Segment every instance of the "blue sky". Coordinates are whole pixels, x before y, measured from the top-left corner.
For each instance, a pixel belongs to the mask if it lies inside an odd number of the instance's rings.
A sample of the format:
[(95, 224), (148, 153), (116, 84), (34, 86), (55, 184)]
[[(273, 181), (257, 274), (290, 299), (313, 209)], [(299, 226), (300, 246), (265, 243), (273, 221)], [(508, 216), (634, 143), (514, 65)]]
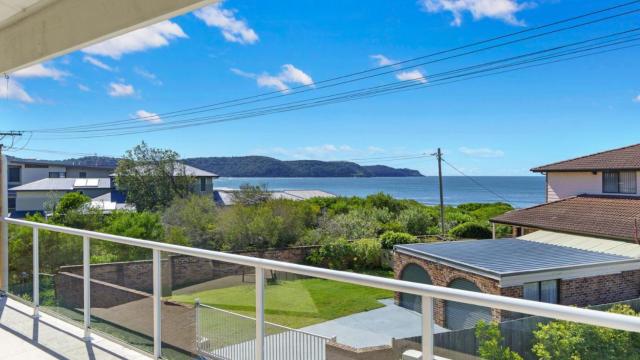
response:
[[(156, 126), (172, 121), (162, 113), (289, 88), (435, 52), (614, 5), (619, 2), (566, 0), (560, 1), (472, 0), (368, 1), (365, 7), (361, 1), (277, 1), (269, 2), (229, 0), (209, 7), (9, 75), (9, 88), (4, 78), (0, 82), (0, 114), (3, 129), (38, 129), (123, 120), (123, 124)], [(285, 159), (341, 160), (421, 154), (442, 147), (449, 162), (472, 175), (528, 175), (533, 166), (606, 149), (640, 142), (640, 73), (638, 69), (639, 47), (484, 78), (350, 102), (198, 127), (104, 138), (58, 140), (36, 132), (26, 146), (27, 135), (15, 147), (52, 151), (47, 153), (20, 151), (11, 154), (27, 157), (68, 158), (67, 153), (96, 153), (100, 155), (118, 155), (143, 140), (153, 146), (175, 149), (182, 157), (205, 156), (264, 155)], [(422, 76), (429, 80), (430, 74), (633, 28), (640, 18), (637, 13), (614, 20), (449, 61), (397, 72), (349, 87), (344, 90)], [(374, 161), (398, 167), (410, 167), (432, 176), (436, 170), (433, 159), (410, 159), (399, 161)], [(307, 96), (343, 91), (336, 88)]]

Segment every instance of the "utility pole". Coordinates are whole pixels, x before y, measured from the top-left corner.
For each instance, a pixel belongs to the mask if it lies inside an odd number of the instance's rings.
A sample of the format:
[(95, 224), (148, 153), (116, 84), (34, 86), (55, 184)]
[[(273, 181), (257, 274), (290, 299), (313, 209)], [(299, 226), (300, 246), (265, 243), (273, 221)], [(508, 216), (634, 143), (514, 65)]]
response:
[(442, 165), (442, 153), (440, 148), (438, 148), (436, 155), (438, 162), (438, 169), (439, 187), (440, 209), (440, 214), (441, 230), (443, 238), (446, 234), (445, 224), (444, 211), (444, 201), (443, 188)]
[[(0, 220), (0, 290), (5, 296), (8, 291), (8, 265), (9, 261), (8, 246), (8, 224)], [(3, 148), (3, 144), (0, 142), (0, 217), (4, 218), (8, 216), (8, 159), (2, 152)], [(12, 145), (15, 141), (15, 137), (23, 135), (21, 132), (13, 131), (7, 132), (0, 132), (0, 141), (1, 141), (8, 136), (13, 137)]]

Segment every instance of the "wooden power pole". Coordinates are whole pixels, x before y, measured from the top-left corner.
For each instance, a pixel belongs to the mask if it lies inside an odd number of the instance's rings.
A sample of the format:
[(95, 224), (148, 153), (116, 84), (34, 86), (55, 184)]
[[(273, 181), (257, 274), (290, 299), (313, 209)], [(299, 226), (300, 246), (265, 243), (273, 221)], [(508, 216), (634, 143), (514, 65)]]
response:
[[(0, 220), (0, 293), (6, 294), (8, 291), (8, 265), (9, 261), (8, 246), (8, 224)], [(3, 145), (0, 141), (0, 217), (4, 217), (8, 216), (8, 159), (3, 153)], [(16, 136), (21, 136), (22, 132), (10, 131), (8, 132), (0, 132), (0, 140), (1, 141), (8, 136), (12, 136), (14, 141)]]
[(440, 209), (440, 213), (441, 233), (444, 238), (446, 234), (445, 222), (444, 211), (444, 201), (443, 188), (442, 165), (442, 153), (440, 148), (438, 148), (436, 155), (438, 162), (438, 167), (439, 189)]

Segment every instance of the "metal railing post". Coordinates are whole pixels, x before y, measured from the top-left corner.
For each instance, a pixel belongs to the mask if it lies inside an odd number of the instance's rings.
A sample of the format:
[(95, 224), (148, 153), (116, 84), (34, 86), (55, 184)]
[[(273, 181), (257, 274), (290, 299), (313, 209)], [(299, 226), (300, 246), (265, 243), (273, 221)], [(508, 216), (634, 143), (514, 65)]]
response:
[(264, 269), (260, 267), (256, 267), (255, 270), (256, 302), (256, 328), (255, 351), (255, 360), (264, 360), (264, 334), (265, 330), (264, 315)]
[(196, 332), (195, 330), (196, 336), (196, 349), (198, 352), (203, 349), (201, 349), (201, 343), (200, 322), (200, 299), (196, 298), (194, 302), (195, 308), (195, 324)]
[(90, 300), (91, 296), (90, 279), (91, 274), (90, 271), (90, 239), (88, 236), (84, 236), (83, 239), (83, 295), (84, 317), (84, 341), (91, 341), (91, 304)]
[(161, 250), (153, 249), (153, 261), (152, 265), (153, 269), (152, 274), (153, 272), (153, 350), (154, 358), (158, 359), (162, 357), (161, 348), (162, 340), (161, 333), (162, 335), (161, 310), (161, 296), (162, 292), (161, 283)]
[(433, 307), (433, 298), (429, 296), (422, 296), (422, 360), (434, 360), (434, 336)]
[(35, 318), (39, 317), (39, 305), (40, 307), (39, 298), (39, 231), (37, 227), (32, 227), (33, 237), (32, 243), (33, 261), (32, 279), (33, 291), (33, 307), (34, 305), (33, 317)]
[[(8, 231), (9, 223), (0, 220), (0, 290), (8, 294), (9, 278), (9, 261), (8, 238)], [(0, 215), (3, 219), (8, 216), (8, 158), (3, 154), (0, 158)]]

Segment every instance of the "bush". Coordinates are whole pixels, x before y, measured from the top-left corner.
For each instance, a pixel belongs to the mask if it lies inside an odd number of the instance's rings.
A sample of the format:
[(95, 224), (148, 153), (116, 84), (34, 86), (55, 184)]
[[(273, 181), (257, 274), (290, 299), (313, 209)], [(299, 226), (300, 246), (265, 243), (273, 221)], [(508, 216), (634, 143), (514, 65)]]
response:
[(382, 249), (393, 249), (393, 246), (399, 244), (408, 244), (416, 242), (416, 237), (408, 233), (391, 231), (387, 231), (380, 236), (380, 241)]
[(503, 339), (501, 335), (500, 326), (496, 323), (492, 323), (488, 324), (483, 321), (477, 322), (475, 333), (479, 344), (478, 353), (483, 360), (523, 360), (523, 358), (517, 353), (511, 350), (507, 347), (502, 346)]
[[(537, 357), (542, 360), (549, 360), (553, 359), (562, 360), (597, 359), (640, 359), (640, 335), (636, 333), (563, 321), (554, 321), (547, 324), (538, 324), (538, 330), (534, 331), (535, 341), (532, 350)], [(639, 316), (630, 306), (618, 304), (612, 307), (608, 312), (634, 316)]]
[(480, 224), (468, 222), (456, 226), (449, 231), (449, 234), (454, 237), (464, 239), (487, 239), (492, 237), (492, 232), (486, 227)]
[(318, 250), (313, 251), (307, 260), (312, 264), (318, 266), (327, 267), (331, 269), (345, 270), (350, 268), (352, 264), (354, 256), (353, 244), (345, 239), (341, 239), (322, 245)]
[(358, 270), (367, 269), (376, 269), (381, 267), (381, 242), (377, 239), (360, 239), (352, 243), (353, 261), (353, 268)]
[(406, 231), (407, 232), (414, 235), (423, 235), (428, 234), (430, 227), (437, 225), (437, 220), (435, 216), (422, 207), (412, 207), (402, 211), (398, 216), (398, 220), (403, 226)]

